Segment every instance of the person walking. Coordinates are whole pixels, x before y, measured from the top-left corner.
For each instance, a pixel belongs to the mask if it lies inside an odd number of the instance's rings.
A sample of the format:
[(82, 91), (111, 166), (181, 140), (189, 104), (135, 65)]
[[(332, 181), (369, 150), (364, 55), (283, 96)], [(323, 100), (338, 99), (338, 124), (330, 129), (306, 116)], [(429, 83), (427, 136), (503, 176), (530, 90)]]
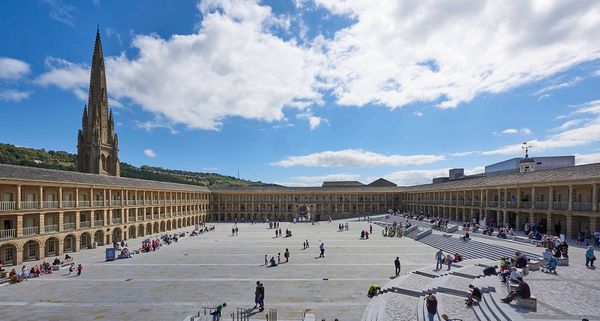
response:
[(289, 248), (286, 248), (284, 254), (286, 264), (287, 262), (288, 264), (290, 253), (288, 249)]
[(369, 233), (372, 234), (373, 232), (373, 228), (371, 224), (370, 223), (370, 228)]
[(264, 260), (264, 265), (267, 266), (268, 266), (268, 257), (265, 253)]
[(447, 270), (450, 270), (451, 268), (452, 262), (453, 264), (453, 259), (451, 255), (449, 253), (446, 257)]
[(321, 243), (320, 248), (319, 246), (320, 250), (320, 254), (319, 257), (322, 258), (324, 258), (324, 254), (325, 250), (324, 243)]
[(588, 250), (587, 248), (585, 255), (586, 259), (586, 266), (587, 268), (589, 264), (589, 267), (594, 268), (594, 262), (596, 259), (594, 254), (594, 250), (592, 246), (588, 246)]
[(310, 241), (306, 240), (306, 248), (309, 248), (309, 242)]
[(71, 264), (69, 268), (69, 272), (68, 275), (69, 275), (74, 271), (74, 267), (75, 263), (74, 262), (72, 263)]
[(77, 269), (77, 276), (80, 276), (82, 272), (83, 267), (82, 266), (81, 264), (78, 264)]
[(443, 257), (444, 257), (443, 253), (441, 249), (439, 249), (435, 256), (436, 262), (436, 270), (440, 270), (442, 268), (443, 264)]
[(252, 308), (255, 309), (259, 306), (260, 298), (260, 281), (258, 281), (256, 282), (255, 295), (255, 306)]
[(437, 300), (434, 294), (432, 293), (428, 293), (428, 294), (425, 298), (426, 302), (426, 306), (428, 317), (428, 321), (434, 321), (434, 319), (437, 313)]
[(264, 306), (265, 290), (264, 286), (260, 281), (259, 283), (259, 298), (258, 303), (260, 307), (258, 312), (262, 312), (264, 310)]
[(400, 257), (396, 257), (394, 264), (395, 262), (395, 275), (398, 276), (399, 276), (401, 269), (401, 264), (399, 258)]

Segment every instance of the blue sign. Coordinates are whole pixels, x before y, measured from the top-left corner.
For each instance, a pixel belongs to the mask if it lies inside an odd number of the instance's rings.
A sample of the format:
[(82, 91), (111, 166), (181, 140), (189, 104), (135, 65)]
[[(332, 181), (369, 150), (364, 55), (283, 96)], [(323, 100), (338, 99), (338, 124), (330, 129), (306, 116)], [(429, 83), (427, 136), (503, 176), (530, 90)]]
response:
[(115, 260), (115, 255), (116, 253), (115, 248), (106, 248), (106, 261), (110, 261)]

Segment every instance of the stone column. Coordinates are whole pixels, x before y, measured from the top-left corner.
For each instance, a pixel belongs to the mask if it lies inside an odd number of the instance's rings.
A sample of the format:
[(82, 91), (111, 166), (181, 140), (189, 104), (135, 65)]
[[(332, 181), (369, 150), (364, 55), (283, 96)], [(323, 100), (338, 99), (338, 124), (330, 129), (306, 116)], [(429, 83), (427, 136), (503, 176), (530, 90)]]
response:
[(572, 216), (573, 215), (570, 214), (566, 215), (566, 238), (568, 239), (572, 239), (574, 236), (574, 232), (572, 224)]
[(39, 213), (39, 234), (44, 234), (45, 232), (45, 213)]
[(43, 209), (44, 208), (43, 205), (43, 198), (44, 200), (43, 193), (43, 188), (41, 185), (39, 188), (39, 198), (38, 203), (39, 205), (39, 209)]
[(535, 208), (536, 194), (536, 189), (537, 188), (533, 187), (531, 189), (531, 198), (530, 196), (531, 201), (530, 208), (533, 210)]
[(59, 187), (58, 194), (58, 208), (63, 208), (63, 188), (61, 187)]
[(78, 208), (79, 206), (79, 190), (77, 187), (75, 190), (75, 207)]
[(569, 192), (568, 199), (568, 211), (572, 211), (573, 209), (573, 185), (569, 185), (568, 188), (568, 194)]
[(63, 211), (59, 211), (58, 214), (58, 231), (61, 232), (64, 230), (64, 213)]
[(122, 223), (120, 224), (127, 223), (127, 216), (126, 209), (122, 208), (120, 210), (121, 221)]
[(517, 189), (516, 202), (516, 206), (517, 208), (521, 208), (521, 190), (519, 186)]
[(547, 224), (546, 230), (547, 228), (546, 234), (554, 235), (554, 226), (552, 220), (552, 215), (549, 213), (547, 213), (546, 216), (546, 221), (547, 219), (546, 226)]
[(103, 199), (102, 203), (105, 208), (107, 205), (110, 206), (110, 203), (107, 203), (107, 196), (106, 189), (103, 189)]
[(75, 214), (75, 229), (80, 229), (80, 211), (76, 211)]
[(121, 206), (124, 206), (125, 204), (125, 191), (123, 188), (121, 191)]
[[(596, 212), (597, 210), (598, 212), (598, 184), (594, 184), (596, 183), (592, 184), (592, 211)], [(592, 232), (593, 234), (593, 231)]]
[(553, 186), (549, 186), (549, 203), (548, 210), (553, 210), (554, 193), (554, 189)]
[[(18, 214), (16, 218), (16, 227), (15, 225), (16, 231), (16, 236), (18, 237), (22, 237), (23, 235), (24, 222), (23, 221), (23, 216), (22, 214)], [(19, 252), (23, 252), (21, 251), (16, 251)]]
[(538, 224), (535, 221), (534, 213), (530, 211), (529, 214), (529, 222), (530, 226), (532, 224)]
[(503, 216), (503, 226), (506, 226), (508, 218), (508, 214), (506, 210), (504, 210), (503, 212), (502, 210)]
[(109, 222), (107, 218), (108, 218), (107, 212), (108, 212), (105, 208), (103, 211), (103, 222), (105, 226), (110, 224), (109, 223)]
[[(22, 187), (21, 185), (17, 185), (17, 189), (16, 206), (16, 210), (20, 210), (21, 209), (22, 193)], [(17, 252), (19, 252), (18, 250)]]
[(595, 216), (591, 216), (593, 217), (590, 217), (590, 224), (589, 229), (593, 237), (593, 234), (596, 230), (596, 222), (597, 218)]
[(515, 213), (515, 231), (521, 231), (520, 213), (518, 211), (516, 212)]

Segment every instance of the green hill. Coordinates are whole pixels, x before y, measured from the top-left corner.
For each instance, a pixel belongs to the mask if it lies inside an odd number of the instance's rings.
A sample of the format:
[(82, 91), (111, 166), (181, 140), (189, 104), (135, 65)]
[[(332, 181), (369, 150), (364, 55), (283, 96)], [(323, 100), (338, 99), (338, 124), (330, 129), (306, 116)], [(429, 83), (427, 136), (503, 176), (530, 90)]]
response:
[[(206, 173), (166, 169), (158, 167), (153, 167), (145, 165), (140, 167), (136, 167), (121, 161), (120, 165), (122, 177), (126, 177), (168, 182), (206, 186), (216, 186), (220, 187), (235, 186), (275, 186), (271, 184), (240, 179), (230, 176), (226, 176), (214, 173)], [(63, 151), (57, 151), (19, 147), (13, 145), (0, 143), (0, 163), (6, 164), (28, 166), (71, 171), (75, 171), (76, 155)]]

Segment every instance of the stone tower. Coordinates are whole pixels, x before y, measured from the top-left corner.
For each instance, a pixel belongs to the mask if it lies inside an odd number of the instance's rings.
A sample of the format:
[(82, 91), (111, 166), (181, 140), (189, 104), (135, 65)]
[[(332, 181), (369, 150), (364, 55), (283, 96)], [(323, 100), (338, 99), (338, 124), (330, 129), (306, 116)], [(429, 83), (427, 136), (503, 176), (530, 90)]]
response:
[(118, 155), (118, 138), (114, 130), (114, 122), (112, 112), (108, 107), (107, 88), (100, 33), (98, 28), (96, 36), (91, 68), (88, 103), (84, 108), (82, 120), (82, 128), (78, 131), (77, 160), (77, 170), (82, 172), (113, 176), (120, 176), (120, 169)]

